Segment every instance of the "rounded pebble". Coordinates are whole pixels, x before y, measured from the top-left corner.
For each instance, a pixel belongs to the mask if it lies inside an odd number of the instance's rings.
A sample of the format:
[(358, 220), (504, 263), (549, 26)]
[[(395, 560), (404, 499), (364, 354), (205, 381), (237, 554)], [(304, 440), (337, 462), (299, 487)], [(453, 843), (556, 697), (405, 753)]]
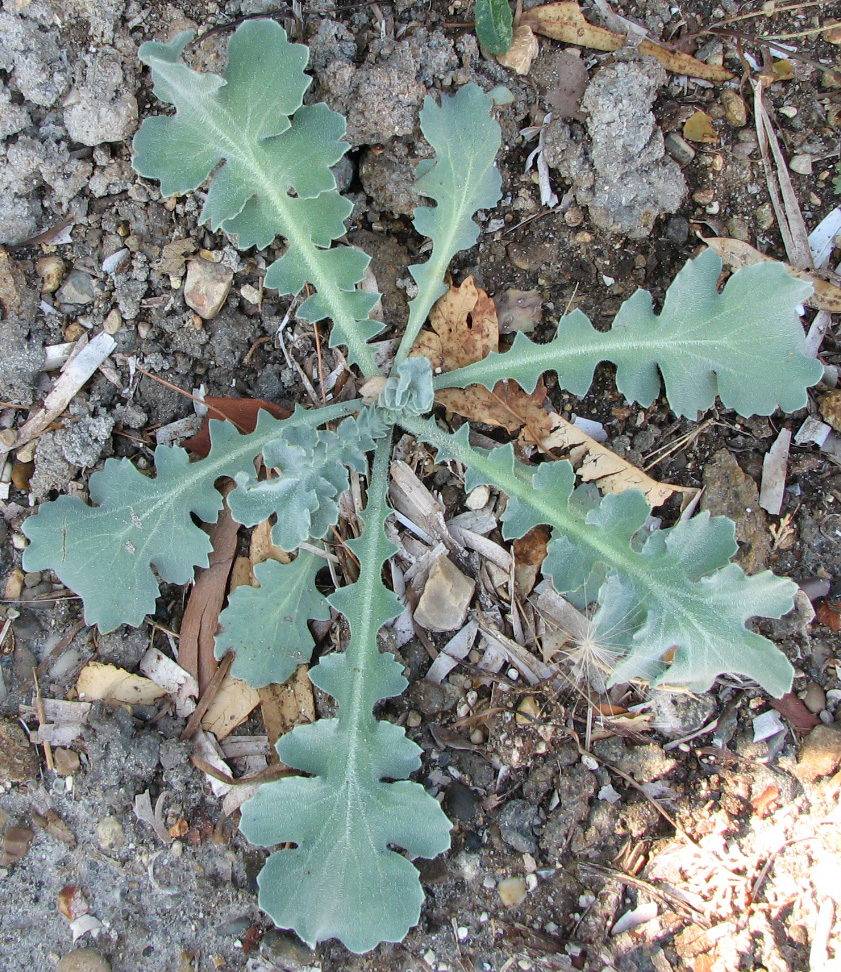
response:
[(821, 686), (814, 682), (810, 682), (802, 698), (805, 706), (811, 713), (816, 714), (826, 708), (826, 694)]
[(526, 880), (522, 877), (509, 877), (500, 881), (497, 888), (501, 902), (505, 908), (511, 909), (522, 903), (526, 896), (527, 890)]
[(123, 825), (117, 816), (111, 815), (100, 820), (97, 826), (97, 840), (102, 851), (113, 851), (118, 849), (125, 843), (125, 835)]
[(82, 948), (67, 954), (61, 959), (56, 967), (56, 972), (111, 972), (111, 966), (99, 953), (92, 949)]

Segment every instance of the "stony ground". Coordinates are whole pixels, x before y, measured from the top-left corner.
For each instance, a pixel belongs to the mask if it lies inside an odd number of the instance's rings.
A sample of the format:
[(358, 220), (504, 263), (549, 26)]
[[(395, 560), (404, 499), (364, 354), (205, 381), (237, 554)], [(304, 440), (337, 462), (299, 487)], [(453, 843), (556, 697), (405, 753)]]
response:
[[(749, 420), (719, 409), (697, 424), (675, 419), (663, 403), (644, 411), (623, 401), (606, 369), (583, 402), (550, 388), (556, 407), (602, 423), (609, 447), (668, 483), (705, 487), (702, 507), (736, 519), (742, 564), (750, 572), (768, 567), (803, 584), (798, 614), (766, 627), (797, 668), (795, 699), (778, 721), (761, 691), (724, 679), (707, 696), (628, 694), (636, 707), (624, 722), (599, 714), (574, 678), (567, 689), (525, 686), (509, 672), (489, 680), (470, 658), (439, 685), (425, 679), (431, 655), (417, 639), (400, 645), (411, 688), (389, 711), (425, 750), (421, 781), (440, 797), (454, 824), (452, 851), (419, 867), (427, 896), (420, 924), (403, 942), (358, 958), (331, 942), (312, 952), (267, 920), (257, 906), (255, 878), (264, 856), (245, 842), (181, 739), (185, 719), (164, 702), (128, 707), (94, 703), (83, 726), (53, 747), (53, 769), (28, 737), (40, 724), (33, 672), (45, 704), (73, 699), (79, 672), (93, 659), (133, 672), (151, 644), (169, 653), (184, 609), (184, 591), (166, 588), (150, 624), (105, 635), (83, 625), (80, 604), (49, 575), (21, 572), (22, 523), (38, 502), (64, 492), (84, 494), (88, 477), (109, 456), (127, 457), (148, 470), (158, 430), (196, 415), (187, 391), (308, 404), (324, 375), (341, 365), (295, 317), (276, 335), (290, 305), (259, 286), (271, 253), (239, 252), (230, 240), (196, 225), (201, 196), (165, 200), (130, 167), (130, 140), (143, 116), (158, 111), (135, 52), (144, 39), (168, 39), (181, 29), (223, 27), (194, 49), (194, 64), (219, 69), (230, 22), (275, 8), (262, 0), (201, 3), (122, 0), (5, 0), (0, 15), (0, 442), (42, 405), (64, 345), (106, 331), (117, 344), (108, 361), (32, 444), (11, 453), (1, 476), (0, 570), (6, 590), (0, 609), (0, 899), (0, 955), (8, 972), (252, 969), (464, 970), (557, 969), (827, 970), (841, 967), (838, 704), (836, 585), (841, 574), (841, 474), (827, 444), (794, 443), (781, 515), (767, 515), (757, 501), (763, 457), (783, 426), (798, 431), (810, 413), (832, 423), (832, 389), (817, 388), (809, 413)], [(520, 78), (479, 51), (467, 4), (397, 2), (310, 5), (273, 14), (310, 46), (314, 96), (347, 115), (351, 151), (336, 176), (355, 204), (347, 238), (369, 252), (390, 327), (405, 320), (407, 268), (423, 243), (412, 230), (414, 165), (429, 153), (418, 132), (418, 110), (426, 93), (477, 81), (486, 91), (504, 83), (515, 97), (501, 110), (503, 201), (484, 220), (479, 245), (456, 261), (454, 280), (472, 275), (491, 294), (528, 290), (541, 337), (567, 308), (579, 305), (597, 325), (609, 324), (624, 297), (643, 285), (659, 300), (677, 270), (708, 235), (744, 240), (777, 259), (786, 257), (764, 176), (748, 85), (693, 82), (632, 51), (571, 54), (545, 38), (528, 75)], [(767, 76), (765, 100), (791, 167), (794, 193), (809, 231), (839, 203), (833, 188), (839, 141), (839, 47), (818, 30), (841, 11), (824, 2), (754, 19), (759, 3), (693, 4), (691, 14), (665, 2), (643, 0), (613, 7), (707, 62)], [(556, 116), (543, 129), (543, 153), (558, 202), (546, 201), (528, 156), (548, 110)], [(425, 480), (450, 513), (463, 509), (463, 494), (431, 469)], [(776, 67), (757, 35), (785, 35), (791, 56)], [(830, 385), (839, 357), (832, 321), (820, 351)], [(702, 110), (710, 122), (707, 141), (686, 137), (685, 121)], [(263, 738), (263, 721), (256, 714), (236, 735)]]

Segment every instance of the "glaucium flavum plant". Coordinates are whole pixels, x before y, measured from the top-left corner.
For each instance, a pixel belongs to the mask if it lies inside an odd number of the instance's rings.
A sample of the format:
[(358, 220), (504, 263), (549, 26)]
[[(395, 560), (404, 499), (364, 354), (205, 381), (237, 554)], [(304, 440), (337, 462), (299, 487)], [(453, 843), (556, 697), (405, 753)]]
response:
[[(741, 270), (718, 293), (719, 258), (708, 249), (679, 272), (657, 316), (649, 294), (640, 290), (623, 305), (610, 332), (598, 333), (580, 310), (561, 319), (555, 339), (539, 345), (520, 332), (509, 350), (435, 377), (426, 358), (409, 356), (455, 254), (477, 242), (474, 214), (499, 202), (501, 180), (494, 161), (501, 140), (490, 97), (470, 83), (438, 103), (429, 96), (421, 113), (421, 129), (437, 155), (421, 172), (416, 189), (434, 203), (415, 212), (414, 228), (433, 243), (429, 260), (409, 268), (417, 286), (402, 341), (377, 399), (337, 403), (277, 420), (262, 411), (254, 433), (240, 434), (228, 423), (211, 422), (211, 453), (194, 463), (181, 447), (157, 447), (155, 478), (144, 476), (127, 460), (110, 460), (90, 480), (90, 505), (69, 496), (45, 504), (27, 522), (26, 570), (50, 569), (83, 599), (86, 620), (105, 631), (140, 622), (154, 610), (159, 580), (184, 585), (207, 560), (210, 542), (193, 518), (213, 523), (223, 505), (215, 481), (228, 476), (237, 483), (227, 499), (235, 520), (248, 527), (274, 516), (273, 541), (291, 551), (308, 542), (291, 563), (258, 565), (259, 588), (239, 587), (222, 614), (217, 652), (235, 649), (234, 673), (257, 687), (286, 679), (314, 651), (307, 621), (342, 614), (350, 631), (347, 649), (321, 658), (309, 675), (338, 702), (338, 716), (290, 731), (276, 746), (281, 760), (302, 774), (267, 783), (243, 808), (242, 831), (258, 846), (295, 845), (271, 854), (260, 876), (260, 904), (279, 926), (294, 929), (309, 945), (335, 936), (356, 953), (402, 938), (417, 921), (423, 895), (411, 857), (434, 857), (449, 846), (449, 824), (437, 802), (408, 777), (420, 767), (419, 749), (397, 726), (373, 715), (378, 701), (401, 694), (407, 684), (397, 659), (378, 647), (378, 631), (403, 610), (383, 580), (383, 566), (396, 549), (384, 530), (392, 437), (397, 426), (465, 468), (467, 490), (486, 483), (508, 495), (502, 536), (516, 539), (540, 523), (553, 528), (543, 572), (560, 592), (593, 611), (593, 628), (606, 627), (622, 655), (613, 680), (639, 679), (706, 689), (721, 672), (741, 673), (778, 697), (790, 688), (792, 669), (778, 648), (745, 625), (754, 616), (779, 617), (792, 607), (794, 584), (767, 571), (751, 577), (730, 561), (736, 550), (732, 521), (704, 514), (642, 536), (649, 509), (642, 493), (631, 491), (597, 500), (576, 488), (568, 461), (521, 462), (509, 444), (488, 452), (471, 444), (467, 423), (454, 435), (431, 416), (435, 390), (514, 379), (529, 392), (545, 372), (555, 372), (561, 387), (583, 396), (602, 360), (615, 363), (617, 387), (628, 400), (650, 405), (663, 386), (674, 413), (694, 417), (720, 400), (744, 416), (803, 408), (822, 367), (802, 353), (803, 336), (796, 309), (810, 288), (768, 262)], [(344, 119), (323, 104), (305, 105), (307, 51), (270, 20), (254, 20), (241, 25), (230, 40), (225, 75), (199, 74), (180, 61), (192, 33), (140, 47), (140, 58), (150, 67), (156, 95), (176, 112), (145, 120), (134, 141), (134, 166), (142, 176), (159, 180), (163, 196), (188, 193), (211, 179), (200, 220), (237, 237), (240, 247), (263, 249), (281, 236), (288, 247), (266, 272), (265, 285), (289, 296), (312, 290), (297, 312), (304, 321), (332, 321), (331, 345), (342, 345), (365, 380), (379, 376), (370, 340), (383, 326), (368, 317), (378, 296), (358, 289), (369, 257), (338, 243), (352, 206), (338, 194), (330, 169), (347, 150)], [(362, 536), (348, 543), (360, 564), (358, 579), (324, 597), (314, 584), (321, 559), (311, 551), (335, 525), (350, 469), (368, 478)], [(257, 456), (276, 476), (265, 479), (254, 472)]]

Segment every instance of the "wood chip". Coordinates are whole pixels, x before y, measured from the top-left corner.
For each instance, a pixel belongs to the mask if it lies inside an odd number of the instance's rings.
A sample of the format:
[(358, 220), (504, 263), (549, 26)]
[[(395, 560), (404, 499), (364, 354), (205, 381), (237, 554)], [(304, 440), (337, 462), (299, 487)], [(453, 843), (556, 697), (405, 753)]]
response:
[(88, 342), (85, 334), (77, 343), (78, 353), (68, 359), (60, 375), (44, 402), (43, 406), (18, 429), (15, 441), (10, 447), (0, 442), (0, 463), (12, 448), (19, 448), (42, 434), (54, 420), (62, 414), (70, 402), (116, 347), (115, 338), (103, 331)]
[(761, 507), (772, 515), (778, 516), (781, 512), (786, 482), (789, 452), (792, 436), (791, 429), (783, 428), (772, 446), (764, 458), (759, 502)]

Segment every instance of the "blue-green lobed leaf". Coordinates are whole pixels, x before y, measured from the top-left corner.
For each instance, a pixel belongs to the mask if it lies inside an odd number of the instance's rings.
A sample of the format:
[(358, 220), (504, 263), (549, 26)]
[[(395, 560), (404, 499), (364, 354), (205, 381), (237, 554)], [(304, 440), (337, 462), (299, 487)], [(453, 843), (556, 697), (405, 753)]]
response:
[(315, 577), (325, 560), (312, 553), (302, 550), (290, 564), (282, 564), (272, 560), (255, 565), (254, 572), (260, 587), (241, 585), (234, 590), (219, 618), (220, 630), (215, 639), (216, 658), (220, 658), (230, 649), (236, 653), (231, 673), (258, 688), (273, 683), (281, 683), (291, 676), (298, 665), (310, 661), (314, 645), (307, 620), (329, 620), (330, 606), (315, 585)]
[[(541, 523), (554, 528), (543, 569), (560, 593), (574, 591), (604, 577), (597, 599), (614, 627), (623, 627), (626, 643), (623, 659), (614, 672), (614, 681), (640, 677), (656, 683), (685, 685), (705, 691), (719, 674), (738, 673), (754, 679), (771, 694), (779, 697), (791, 689), (792, 665), (772, 642), (748, 628), (746, 623), (755, 616), (778, 618), (791, 609), (796, 584), (766, 571), (749, 577), (729, 559), (737, 552), (732, 520), (701, 514), (674, 527), (653, 532), (640, 547), (636, 540), (650, 510), (642, 494), (634, 490), (605, 497), (598, 506), (581, 506), (573, 501), (574, 471), (566, 460), (529, 467), (516, 460), (510, 444), (488, 453), (470, 446), (466, 431), (449, 437), (430, 421), (403, 418), (404, 427), (439, 449), (439, 457), (457, 459), (465, 465), (468, 490), (482, 483), (496, 485), (509, 495), (503, 519), (503, 537), (514, 539)], [(628, 614), (621, 626), (615, 608), (617, 600)]]
[(344, 223), (352, 206), (337, 193), (331, 168), (347, 151), (344, 119), (323, 104), (303, 106), (303, 97), (311, 81), (304, 73), (308, 57), (307, 48), (289, 42), (284, 30), (272, 20), (264, 19), (243, 22), (229, 41), (227, 66), (222, 77), (193, 71), (179, 60), (191, 33), (182, 34), (169, 44), (152, 42), (142, 45), (138, 55), (151, 69), (156, 95), (176, 106), (176, 115), (146, 119), (135, 137), (133, 166), (142, 176), (160, 180), (163, 195), (181, 194), (196, 188), (214, 172), (200, 220), (237, 236), (241, 247), (266, 248), (278, 235), (287, 239), (288, 253), (268, 269), (265, 284), (287, 294), (298, 294), (308, 282), (316, 291), (300, 311), (307, 320), (333, 319), (332, 341), (347, 343), (350, 358), (369, 376), (377, 371), (368, 341), (383, 326), (367, 316), (378, 296), (355, 291), (369, 260), (362, 254), (333, 256), (332, 242), (345, 233)]
[(193, 515), (206, 522), (215, 522), (223, 500), (213, 484), (221, 477), (235, 477), (283, 432), (286, 422), (309, 428), (313, 435), (315, 426), (348, 413), (354, 406), (345, 404), (310, 414), (299, 408), (291, 419), (279, 420), (260, 410), (255, 431), (243, 436), (228, 422), (210, 421), (211, 451), (205, 459), (190, 463), (187, 451), (177, 447), (160, 446), (155, 450), (156, 477), (143, 476), (127, 459), (106, 461), (104, 469), (90, 477), (91, 507), (77, 498), (62, 497), (53, 502), (42, 503), (37, 514), (28, 518), (22, 529), (31, 542), (23, 554), (27, 571), (53, 569), (62, 582), (83, 598), (86, 621), (108, 632), (121, 624), (141, 625), (145, 615), (154, 611), (160, 580), (181, 584), (191, 580), (195, 566), (207, 566), (210, 547), (208, 535), (193, 521)]
[(804, 354), (804, 336), (796, 308), (810, 294), (810, 285), (790, 276), (780, 264), (761, 263), (735, 272), (719, 294), (716, 283), (723, 263), (715, 252), (709, 248), (682, 268), (667, 292), (662, 312), (655, 316), (650, 294), (640, 289), (622, 305), (610, 331), (599, 333), (579, 309), (561, 319), (555, 339), (541, 346), (519, 332), (509, 352), (491, 354), (482, 361), (435, 378), (435, 389), (481, 384), (490, 389), (501, 379), (512, 378), (530, 393), (545, 371), (556, 371), (560, 386), (580, 396), (588, 391), (597, 365), (604, 360), (617, 364), (616, 385), (626, 398), (648, 407), (661, 391), (660, 375), (673, 412), (694, 418), (720, 398), (723, 404), (745, 416), (770, 414), (778, 407), (790, 413), (807, 405), (807, 389), (822, 378), (822, 365)]
[(417, 192), (434, 200), (436, 206), (419, 208), (415, 213), (414, 226), (421, 235), (429, 237), (433, 245), (431, 256), (426, 263), (413, 265), (409, 269), (418, 286), (418, 293), (410, 302), (409, 320), (396, 360), (397, 365), (407, 356), (434, 302), (445, 292), (444, 275), (455, 253), (475, 245), (480, 230), (473, 218), (477, 211), (494, 207), (501, 196), (501, 178), (495, 162), (501, 142), (501, 128), (492, 115), (493, 100), (473, 83), (463, 86), (453, 97), (442, 96), (440, 106), (429, 95), (425, 100), (420, 116), (422, 132), (437, 153), (434, 165), (424, 167), (415, 187)]
[(405, 777), (420, 766), (419, 749), (392, 723), (375, 721), (372, 709), (379, 700), (401, 693), (407, 683), (393, 655), (380, 652), (377, 641), (378, 628), (403, 610), (396, 598), (381, 582), (384, 562), (396, 549), (384, 533), (390, 442), (383, 438), (376, 450), (362, 537), (350, 543), (361, 564), (358, 582), (335, 591), (329, 602), (348, 619), (351, 640), (344, 654), (326, 656), (310, 674), (315, 684), (338, 700), (339, 717), (296, 729), (281, 739), (277, 747), (281, 761), (310, 775), (266, 784), (243, 808), (242, 831), (250, 841), (267, 847), (290, 841), (297, 847), (273, 853), (259, 876), (260, 904), (279, 926), (291, 928), (310, 945), (335, 936), (356, 953), (367, 951), (384, 941), (399, 942), (418, 919), (423, 894), (415, 867), (392, 847), (400, 847), (413, 856), (433, 857), (449, 847), (449, 824), (437, 802)]

